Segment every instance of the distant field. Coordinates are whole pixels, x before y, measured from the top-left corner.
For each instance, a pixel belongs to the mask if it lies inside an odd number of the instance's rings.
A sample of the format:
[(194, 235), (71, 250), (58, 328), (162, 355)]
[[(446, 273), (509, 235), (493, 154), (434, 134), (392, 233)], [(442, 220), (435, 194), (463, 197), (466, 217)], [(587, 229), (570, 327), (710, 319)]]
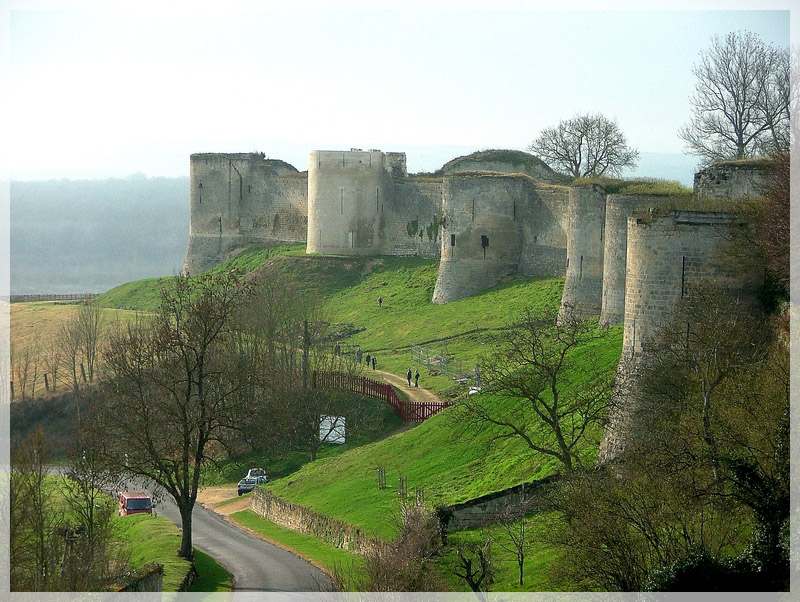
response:
[[(47, 371), (45, 357), (57, 344), (59, 330), (64, 323), (77, 313), (79, 306), (75, 304), (59, 304), (52, 302), (32, 302), (10, 304), (10, 337), (12, 381), (15, 377), (15, 369), (26, 353), (31, 355), (31, 375), (35, 369), (37, 377), (35, 393), (40, 395), (45, 393), (44, 375)], [(119, 321), (125, 322), (134, 319), (135, 312), (106, 308), (102, 310), (102, 319), (107, 326)], [(68, 391), (71, 387), (67, 367), (62, 365), (59, 369), (59, 375), (56, 392)], [(52, 385), (52, 374), (48, 380)]]

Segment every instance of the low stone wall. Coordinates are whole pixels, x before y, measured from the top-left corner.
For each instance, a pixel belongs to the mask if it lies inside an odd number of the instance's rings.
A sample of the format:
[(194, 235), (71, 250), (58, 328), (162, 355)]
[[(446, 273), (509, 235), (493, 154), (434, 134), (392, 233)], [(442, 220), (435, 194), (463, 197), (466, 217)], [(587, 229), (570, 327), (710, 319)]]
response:
[(489, 494), (458, 504), (437, 508), (436, 512), (440, 522), (440, 529), (443, 534), (448, 532), (479, 527), (494, 523), (501, 519), (503, 514), (508, 508), (520, 504), (523, 499), (527, 512), (541, 508), (543, 504), (543, 497), (553, 483), (558, 479), (560, 475), (552, 475), (542, 479), (522, 484), (503, 490)]
[(336, 547), (348, 550), (355, 553), (362, 554), (373, 547), (378, 542), (376, 538), (368, 536), (360, 529), (346, 523), (323, 515), (302, 506), (278, 498), (272, 492), (261, 489), (255, 489), (251, 496), (250, 509), (261, 517), (286, 528), (312, 535)]
[(118, 592), (161, 592), (163, 581), (163, 565), (152, 563), (145, 566), (139, 569), (126, 574), (122, 577), (120, 583), (110, 589), (111, 591)]

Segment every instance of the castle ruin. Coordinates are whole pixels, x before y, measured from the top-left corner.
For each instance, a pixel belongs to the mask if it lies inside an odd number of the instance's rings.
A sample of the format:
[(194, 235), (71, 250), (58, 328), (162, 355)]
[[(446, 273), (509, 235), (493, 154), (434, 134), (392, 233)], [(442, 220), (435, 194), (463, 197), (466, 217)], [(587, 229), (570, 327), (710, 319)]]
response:
[[(610, 194), (599, 184), (571, 186), (536, 157), (517, 151), (485, 151), (452, 160), (434, 174), (408, 175), (405, 154), (355, 149), (346, 151), (310, 151), (308, 172), (301, 172), (281, 160), (266, 159), (263, 154), (194, 154), (190, 160), (190, 232), (183, 272), (196, 274), (224, 260), (229, 255), (248, 246), (306, 242), (308, 253), (352, 255), (391, 255), (439, 258), (440, 265), (432, 302), (447, 303), (478, 293), (514, 275), (565, 277), (561, 308), (583, 317), (599, 316), (601, 326), (624, 323), (623, 357), (634, 369), (639, 357), (643, 362), (656, 330), (692, 284), (704, 279), (718, 280), (731, 290), (754, 292), (764, 274), (730, 268), (719, 253), (734, 218), (730, 213), (671, 209), (668, 195)], [(729, 199), (758, 194), (764, 165), (758, 161), (713, 164), (695, 175), (694, 196), (702, 198)], [(628, 412), (619, 410), (610, 420), (601, 446), (600, 461), (612, 459), (623, 452)]]

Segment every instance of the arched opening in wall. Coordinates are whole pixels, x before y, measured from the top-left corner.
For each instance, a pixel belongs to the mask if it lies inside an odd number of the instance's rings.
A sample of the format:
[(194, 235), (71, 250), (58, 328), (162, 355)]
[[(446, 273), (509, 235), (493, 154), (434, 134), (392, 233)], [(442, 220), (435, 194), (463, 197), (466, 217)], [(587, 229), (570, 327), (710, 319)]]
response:
[(489, 240), (487, 235), (481, 235), (481, 245), (483, 250), (483, 254), (484, 260), (486, 257), (486, 249), (489, 245)]

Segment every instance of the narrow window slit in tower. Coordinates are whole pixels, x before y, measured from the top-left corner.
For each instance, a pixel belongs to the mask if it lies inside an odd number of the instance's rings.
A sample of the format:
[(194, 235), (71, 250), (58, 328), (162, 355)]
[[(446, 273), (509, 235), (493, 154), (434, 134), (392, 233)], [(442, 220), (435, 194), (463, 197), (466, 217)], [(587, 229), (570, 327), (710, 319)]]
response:
[(581, 254), (580, 258), (579, 273), (579, 280), (582, 280), (582, 269), (583, 261), (583, 257)]
[(455, 234), (451, 234), (451, 246), (455, 246), (456, 242), (456, 236)]
[(343, 214), (343, 189), (340, 189), (340, 214)]
[(380, 212), (379, 211), (379, 188), (376, 187), (376, 213)]
[(683, 298), (685, 294), (685, 276), (686, 258), (684, 255), (682, 258), (681, 287), (681, 298)]

